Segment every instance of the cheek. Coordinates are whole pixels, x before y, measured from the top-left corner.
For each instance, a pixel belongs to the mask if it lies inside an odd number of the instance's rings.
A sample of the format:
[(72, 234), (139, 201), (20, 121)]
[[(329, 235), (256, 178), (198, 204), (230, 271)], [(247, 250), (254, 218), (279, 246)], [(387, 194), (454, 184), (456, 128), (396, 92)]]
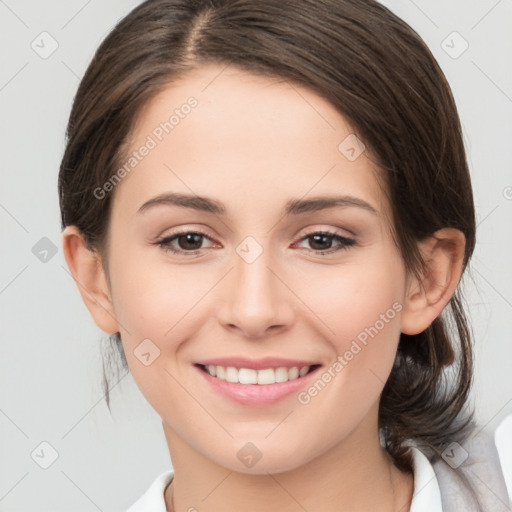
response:
[(364, 343), (365, 335), (369, 337), (368, 330), (374, 332), (373, 326), (386, 338), (395, 339), (399, 333), (400, 313), (404, 299), (405, 281), (404, 269), (399, 258), (387, 258), (379, 253), (374, 259), (366, 258), (360, 261), (351, 261), (350, 264), (316, 269), (315, 272), (304, 271), (297, 283), (303, 283), (299, 286), (295, 285), (294, 290), (312, 312), (312, 321), (317, 329), (322, 323), (324, 327), (323, 331), (339, 354), (348, 349), (352, 340), (359, 339)]
[(146, 265), (141, 258), (125, 259), (122, 265), (113, 272), (112, 281), (114, 308), (118, 319), (129, 333), (127, 338), (136, 343), (135, 335), (162, 340), (170, 338), (176, 328), (186, 324), (185, 318), (194, 308), (211, 285), (207, 270), (201, 269), (201, 266), (187, 265), (167, 265), (163, 262), (148, 261)]
[(182, 381), (181, 367), (177, 363), (181, 353), (181, 349), (197, 330), (197, 319), (194, 315), (198, 309), (198, 301), (205, 293), (205, 289), (210, 280), (203, 280), (192, 267), (159, 265), (135, 256), (126, 259), (111, 274), (114, 308), (120, 327), (122, 342), (130, 372), (139, 389), (154, 409), (165, 415), (165, 411), (179, 410), (185, 404), (190, 405), (187, 401), (187, 397), (178, 383)]
[[(336, 424), (347, 424), (346, 414), (349, 410), (354, 418), (362, 418), (372, 404), (377, 401), (391, 370), (395, 357), (401, 329), (401, 312), (403, 307), (405, 284), (405, 273), (401, 260), (395, 252), (390, 258), (380, 253), (374, 259), (343, 267), (337, 272), (330, 272), (328, 278), (315, 280), (317, 285), (308, 287), (307, 303), (325, 326), (326, 338), (333, 349), (331, 363), (319, 376), (319, 380), (298, 401), (304, 404), (310, 404), (337, 418)], [(317, 327), (320, 322), (316, 320)]]
[(134, 252), (133, 256), (125, 258), (111, 273), (114, 308), (120, 327), (122, 341), (130, 372), (141, 391), (157, 411), (164, 411), (172, 401), (176, 407), (181, 407), (186, 397), (178, 383), (186, 379), (188, 364), (193, 358), (190, 352), (190, 346), (202, 325), (213, 318), (208, 292), (219, 278), (212, 269), (202, 265), (168, 265), (160, 258), (151, 258)]

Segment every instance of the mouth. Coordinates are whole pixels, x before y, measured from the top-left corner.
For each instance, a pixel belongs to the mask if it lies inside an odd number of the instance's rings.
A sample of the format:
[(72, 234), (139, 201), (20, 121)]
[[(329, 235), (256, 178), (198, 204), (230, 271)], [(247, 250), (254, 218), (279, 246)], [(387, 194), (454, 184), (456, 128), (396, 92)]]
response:
[(206, 365), (202, 364), (196, 364), (197, 367), (215, 379), (235, 384), (265, 386), (297, 380), (311, 373), (322, 365), (319, 364), (286, 367), (288, 366), (271, 367), (258, 369), (241, 367), (215, 365), (211, 364)]
[(246, 406), (257, 406), (266, 407), (297, 394), (312, 382), (322, 365), (309, 361), (295, 361), (278, 358), (268, 358), (258, 361), (241, 358), (230, 358), (228, 359), (215, 359), (193, 364), (199, 375), (209, 388), (214, 391), (216, 395)]

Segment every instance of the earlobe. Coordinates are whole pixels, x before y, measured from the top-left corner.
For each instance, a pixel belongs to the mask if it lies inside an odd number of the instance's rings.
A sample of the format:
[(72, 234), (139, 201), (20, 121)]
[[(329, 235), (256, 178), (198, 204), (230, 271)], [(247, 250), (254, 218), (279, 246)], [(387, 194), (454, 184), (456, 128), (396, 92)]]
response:
[(89, 249), (79, 229), (75, 226), (67, 226), (63, 233), (63, 250), (68, 267), (84, 302), (98, 327), (109, 334), (113, 334), (119, 331), (118, 323), (115, 317), (109, 288), (101, 260), (98, 253)]
[(443, 228), (418, 244), (426, 267), (421, 279), (410, 276), (402, 316), (401, 332), (411, 335), (417, 334), (425, 330), (440, 314), (454, 293), (462, 274), (465, 243), (465, 238), (462, 232), (453, 228)]

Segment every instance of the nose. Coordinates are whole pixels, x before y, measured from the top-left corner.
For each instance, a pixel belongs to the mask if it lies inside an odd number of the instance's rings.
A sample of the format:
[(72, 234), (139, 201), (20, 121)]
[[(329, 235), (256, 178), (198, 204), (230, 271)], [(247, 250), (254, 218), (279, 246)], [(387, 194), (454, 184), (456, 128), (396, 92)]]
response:
[(245, 338), (260, 339), (284, 330), (292, 324), (294, 312), (292, 302), (293, 294), (287, 286), (285, 277), (277, 264), (268, 255), (270, 250), (264, 250), (254, 261), (250, 262), (237, 254), (233, 257), (233, 268), (226, 276), (220, 290), (219, 305), (217, 309), (218, 320), (228, 331), (237, 332)]

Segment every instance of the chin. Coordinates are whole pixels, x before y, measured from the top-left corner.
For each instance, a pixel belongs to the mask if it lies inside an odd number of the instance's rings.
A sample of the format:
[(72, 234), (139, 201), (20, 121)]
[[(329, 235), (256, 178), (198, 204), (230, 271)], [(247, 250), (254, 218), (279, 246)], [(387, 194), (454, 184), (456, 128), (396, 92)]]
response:
[[(259, 441), (242, 443), (238, 441), (233, 449), (225, 449), (223, 453), (213, 454), (209, 458), (216, 463), (232, 471), (250, 475), (259, 475), (276, 474), (294, 470), (308, 463), (308, 461), (314, 459), (314, 454), (309, 460), (303, 446), (298, 450), (295, 444), (284, 447), (283, 443), (267, 442), (266, 443), (262, 439), (261, 444)], [(234, 453), (234, 457), (225, 457), (228, 452)]]

